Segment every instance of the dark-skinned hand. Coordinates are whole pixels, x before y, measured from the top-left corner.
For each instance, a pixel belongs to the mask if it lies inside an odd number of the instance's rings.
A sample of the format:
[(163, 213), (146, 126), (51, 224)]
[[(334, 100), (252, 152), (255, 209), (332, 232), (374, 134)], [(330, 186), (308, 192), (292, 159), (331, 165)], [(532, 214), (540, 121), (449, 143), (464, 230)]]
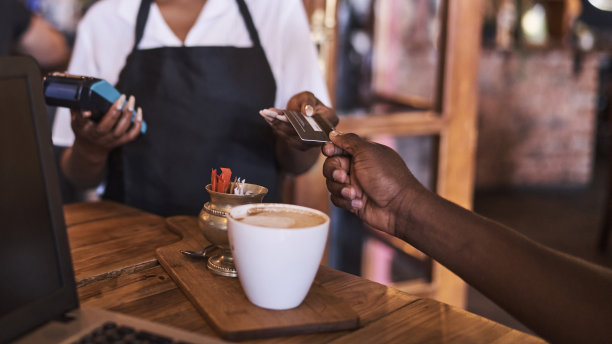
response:
[(133, 124), (131, 126), (135, 102), (135, 98), (131, 96), (125, 105), (125, 95), (122, 95), (111, 107), (98, 123), (90, 120), (91, 112), (87, 111), (71, 111), (71, 125), (75, 135), (75, 144), (80, 144), (81, 148), (85, 148), (93, 153), (100, 153), (105, 154), (117, 147), (125, 144), (137, 138), (140, 133), (142, 122), (142, 109), (138, 108)]
[(410, 209), (410, 205), (405, 202), (413, 202), (420, 194), (427, 191), (416, 179), (409, 170), (400, 156), (392, 149), (383, 145), (365, 140), (354, 134), (341, 134), (335, 131), (330, 134), (331, 143), (326, 143), (322, 148), (323, 154), (327, 156), (323, 166), (323, 173), (326, 179), (327, 187), (331, 194), (331, 200), (336, 206), (349, 210), (371, 226), (394, 235), (397, 215), (402, 209)]

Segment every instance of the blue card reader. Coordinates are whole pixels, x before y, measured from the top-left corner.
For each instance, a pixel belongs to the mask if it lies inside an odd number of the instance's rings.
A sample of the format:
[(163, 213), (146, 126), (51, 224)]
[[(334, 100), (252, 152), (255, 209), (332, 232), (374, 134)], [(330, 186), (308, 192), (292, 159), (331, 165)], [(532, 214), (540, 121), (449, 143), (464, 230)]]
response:
[[(87, 111), (92, 111), (91, 121), (99, 122), (108, 111), (112, 105), (121, 95), (119, 91), (106, 81), (101, 79), (85, 76), (81, 76), (64, 73), (55, 72), (44, 77), (43, 82), (43, 91), (47, 105), (70, 108), (74, 110)], [(144, 134), (147, 129), (146, 123), (142, 120), (141, 133)], [(131, 121), (133, 122), (137, 111), (135, 110)]]

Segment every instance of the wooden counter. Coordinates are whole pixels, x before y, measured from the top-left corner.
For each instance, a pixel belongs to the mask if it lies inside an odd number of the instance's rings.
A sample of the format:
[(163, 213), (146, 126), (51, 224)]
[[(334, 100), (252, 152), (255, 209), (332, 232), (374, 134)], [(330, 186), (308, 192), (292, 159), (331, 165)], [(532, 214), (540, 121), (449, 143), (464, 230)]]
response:
[[(78, 203), (65, 206), (65, 215), (78, 289), (79, 298), (82, 305), (103, 308), (163, 323), (184, 329), (212, 336), (218, 336), (157, 261), (155, 257), (155, 248), (168, 245), (179, 240), (178, 236), (168, 230), (164, 218), (113, 202), (103, 201), (91, 203)], [(360, 328), (353, 331), (342, 331), (255, 340), (242, 342), (277, 342), (281, 339), (288, 343), (367, 343), (457, 342), (480, 343), (543, 343), (541, 339), (513, 329), (460, 309), (429, 299), (418, 298), (374, 282), (321, 265), (316, 280), (330, 292), (347, 302), (360, 317)]]

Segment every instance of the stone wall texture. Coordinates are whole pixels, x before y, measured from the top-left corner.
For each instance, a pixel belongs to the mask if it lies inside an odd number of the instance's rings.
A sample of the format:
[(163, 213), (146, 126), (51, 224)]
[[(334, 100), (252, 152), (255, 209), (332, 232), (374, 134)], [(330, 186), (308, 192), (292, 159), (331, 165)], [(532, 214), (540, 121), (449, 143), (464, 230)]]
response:
[(575, 72), (573, 54), (569, 51), (536, 51), (507, 53), (483, 50), (480, 67), (479, 94), (479, 131), (476, 170), (476, 185), (477, 189), (512, 187), (580, 187), (588, 184), (592, 176), (595, 148), (596, 120), (596, 101), (598, 85), (598, 56), (594, 54), (584, 56), (578, 72)]

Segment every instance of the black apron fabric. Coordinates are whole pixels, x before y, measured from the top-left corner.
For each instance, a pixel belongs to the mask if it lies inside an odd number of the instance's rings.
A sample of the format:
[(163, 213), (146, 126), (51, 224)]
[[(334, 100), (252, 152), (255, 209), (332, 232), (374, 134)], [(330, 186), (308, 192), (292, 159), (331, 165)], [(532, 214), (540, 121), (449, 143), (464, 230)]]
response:
[(247, 48), (225, 46), (165, 47), (137, 51), (137, 46), (143, 34), (152, 0), (143, 0), (137, 18), (135, 45), (119, 77), (117, 88), (123, 93), (135, 96), (137, 105), (143, 108), (143, 119), (147, 122), (148, 132), (113, 152), (110, 157), (106, 197), (164, 216), (183, 214), (196, 215), (209, 198), (204, 186), (210, 183), (211, 169), (220, 167), (231, 168), (233, 176), (245, 178), (247, 182), (265, 186), (270, 190), (264, 201), (271, 202), (278, 201), (279, 195), (273, 131), (257, 112), (274, 104), (276, 84), (247, 7), (243, 0), (236, 0), (253, 44)]

